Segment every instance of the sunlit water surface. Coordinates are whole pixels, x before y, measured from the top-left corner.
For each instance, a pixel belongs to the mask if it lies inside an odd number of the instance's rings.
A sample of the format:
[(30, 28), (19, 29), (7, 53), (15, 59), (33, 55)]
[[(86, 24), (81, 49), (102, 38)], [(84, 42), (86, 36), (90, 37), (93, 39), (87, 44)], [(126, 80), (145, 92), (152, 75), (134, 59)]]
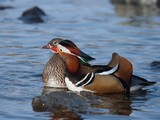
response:
[[(160, 86), (159, 82), (160, 78), (160, 67), (151, 67), (150, 64), (153, 61), (160, 61), (160, 16), (155, 16), (145, 17), (141, 16), (137, 17), (132, 17), (118, 16), (115, 10), (115, 6), (108, 1), (104, 0), (84, 0), (80, 1), (68, 0), (47, 0), (43, 1), (37, 0), (0, 0), (0, 5), (9, 5), (14, 8), (0, 11), (0, 69), (0, 116), (0, 120), (15, 119), (15, 120), (22, 119), (31, 119), (35, 120), (46, 119), (54, 119), (54, 114), (51, 112), (35, 112), (32, 108), (32, 98), (36, 96), (40, 96), (43, 89), (43, 86), (41, 78), (41, 74), (46, 63), (52, 54), (50, 51), (43, 50), (40, 48), (53, 38), (58, 37), (70, 39), (76, 43), (85, 52), (96, 58), (93, 64), (105, 64), (110, 60), (112, 52), (117, 52), (127, 58), (133, 63), (134, 69), (134, 74), (138, 75), (152, 81), (157, 81), (157, 84), (144, 89), (143, 93), (134, 94), (128, 99), (121, 98), (113, 96), (110, 96), (110, 100), (114, 101), (108, 101), (110, 106), (108, 107), (102, 105), (96, 106), (91, 106), (87, 112), (82, 112), (76, 113), (83, 119), (93, 120), (94, 119), (127, 119), (140, 119), (147, 120), (160, 118)], [(38, 6), (44, 10), (48, 16), (44, 18), (46, 23), (36, 24), (26, 24), (16, 18), (20, 17), (23, 11), (34, 6)], [(123, 105), (125, 106), (117, 107)]]

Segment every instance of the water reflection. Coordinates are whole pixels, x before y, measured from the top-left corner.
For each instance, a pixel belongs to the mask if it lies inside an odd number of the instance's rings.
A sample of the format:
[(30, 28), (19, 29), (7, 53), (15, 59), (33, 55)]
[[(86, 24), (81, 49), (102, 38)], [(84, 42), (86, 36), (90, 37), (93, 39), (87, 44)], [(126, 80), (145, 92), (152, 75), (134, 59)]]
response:
[(51, 117), (51, 120), (65, 119), (66, 120), (83, 120), (83, 118), (79, 115), (72, 111), (70, 111), (66, 109), (65, 110), (63, 109), (64, 110), (58, 109), (57, 110), (56, 109), (50, 117)]
[(115, 5), (115, 10), (118, 15), (123, 16), (129, 17), (138, 16), (153, 16), (160, 15), (159, 3), (157, 2), (155, 1), (157, 0), (152, 1), (154, 0), (148, 0), (147, 2), (147, 0), (144, 2), (141, 0), (111, 0), (111, 3)]
[[(143, 98), (147, 95), (147, 91), (143, 90), (133, 93), (129, 94), (131, 95), (121, 94), (94, 94), (86, 92), (82, 92), (79, 94), (67, 91), (64, 89), (44, 88), (42, 92), (42, 96), (36, 97), (34, 97), (32, 102), (33, 108), (34, 111), (38, 112), (42, 112), (49, 111), (50, 113), (50, 117), (53, 119), (65, 118), (66, 119), (80, 120), (82, 119), (81, 115), (106, 115), (110, 114), (115, 115), (121, 115), (130, 116), (132, 112), (136, 108), (132, 108), (132, 101), (137, 100), (138, 103), (138, 99)], [(148, 99), (146, 99), (142, 101), (144, 102)], [(79, 99), (78, 103), (77, 99)]]
[(131, 26), (144, 27), (144, 26), (150, 28), (154, 26), (157, 26), (158, 25), (159, 27), (160, 23), (152, 20), (148, 18), (149, 19), (145, 18), (140, 18), (136, 17), (134, 18), (135, 17), (131, 18), (127, 21), (121, 23), (122, 25)]
[(132, 103), (129, 96), (125, 94), (111, 94), (109, 95), (105, 95), (106, 100), (105, 98), (103, 101), (101, 107), (104, 108), (108, 109), (108, 111), (109, 109), (108, 114), (121, 115), (125, 115), (129, 116), (132, 112), (131, 103)]
[[(81, 116), (76, 112), (75, 111), (70, 109), (71, 108), (66, 107), (66, 104), (61, 103), (60, 105), (58, 101), (62, 101), (64, 100), (65, 102), (65, 99), (69, 99), (70, 98), (66, 98), (62, 95), (61, 98), (55, 96), (58, 94), (61, 94), (60, 92), (64, 92), (62, 94), (67, 94), (67, 89), (62, 89), (54, 88), (44, 87), (42, 91), (42, 95), (37, 97), (34, 97), (32, 101), (32, 106), (34, 111), (37, 112), (48, 112), (46, 111), (50, 112), (50, 113), (49, 117), (53, 120), (61, 119), (72, 120), (82, 120)], [(44, 96), (47, 96), (43, 98), (40, 98)], [(55, 92), (56, 94), (56, 95), (54, 94)]]

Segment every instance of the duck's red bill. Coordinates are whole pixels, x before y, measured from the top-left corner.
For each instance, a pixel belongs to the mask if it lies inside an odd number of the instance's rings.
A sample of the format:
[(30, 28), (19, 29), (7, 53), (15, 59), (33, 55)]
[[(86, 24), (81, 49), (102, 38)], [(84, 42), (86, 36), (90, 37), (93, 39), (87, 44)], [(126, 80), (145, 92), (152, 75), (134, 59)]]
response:
[(53, 47), (51, 48), (52, 52), (57, 53), (57, 47)]

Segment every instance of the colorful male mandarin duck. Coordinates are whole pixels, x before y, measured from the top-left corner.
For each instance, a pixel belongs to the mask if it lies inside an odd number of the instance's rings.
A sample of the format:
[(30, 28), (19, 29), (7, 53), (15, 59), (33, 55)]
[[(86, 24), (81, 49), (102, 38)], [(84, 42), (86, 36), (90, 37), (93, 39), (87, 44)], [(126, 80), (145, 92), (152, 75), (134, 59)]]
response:
[[(131, 62), (125, 58), (117, 54), (118, 53), (113, 53), (112, 58), (109, 64), (107, 65), (91, 65), (87, 62), (85, 60), (83, 57), (84, 56), (83, 54), (77, 46), (72, 42), (68, 40), (63, 40), (57, 45), (57, 49), (56, 52), (60, 55), (64, 62), (66, 67), (65, 78), (65, 82), (68, 88), (69, 89), (73, 91), (79, 91), (77, 92), (84, 91), (88, 91), (96, 93), (117, 93), (122, 92), (135, 90), (143, 86), (154, 84), (156, 82), (149, 82), (136, 76), (132, 76), (132, 74), (133, 70)], [(130, 81), (132, 77), (133, 81)], [(137, 80), (137, 84), (135, 84), (136, 82)]]
[[(42, 79), (44, 84), (44, 86), (48, 87), (65, 88), (67, 87), (65, 83), (65, 72), (66, 68), (65, 64), (63, 60), (60, 55), (56, 53), (58, 43), (62, 41), (64, 39), (59, 38), (55, 38), (53, 39), (46, 45), (41, 48), (46, 49), (50, 49), (56, 54), (53, 54), (53, 55), (47, 63), (45, 67), (42, 75)], [(89, 62), (90, 61), (95, 59), (93, 58), (88, 55), (84, 53), (81, 50), (81, 53), (83, 53), (83, 56), (85, 60)]]

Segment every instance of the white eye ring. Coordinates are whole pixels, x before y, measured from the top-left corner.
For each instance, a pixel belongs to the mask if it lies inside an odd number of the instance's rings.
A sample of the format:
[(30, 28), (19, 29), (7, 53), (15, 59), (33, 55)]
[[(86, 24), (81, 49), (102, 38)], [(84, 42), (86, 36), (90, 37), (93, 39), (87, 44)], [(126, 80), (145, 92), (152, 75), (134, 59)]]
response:
[(54, 45), (58, 45), (58, 42), (53, 42)]

